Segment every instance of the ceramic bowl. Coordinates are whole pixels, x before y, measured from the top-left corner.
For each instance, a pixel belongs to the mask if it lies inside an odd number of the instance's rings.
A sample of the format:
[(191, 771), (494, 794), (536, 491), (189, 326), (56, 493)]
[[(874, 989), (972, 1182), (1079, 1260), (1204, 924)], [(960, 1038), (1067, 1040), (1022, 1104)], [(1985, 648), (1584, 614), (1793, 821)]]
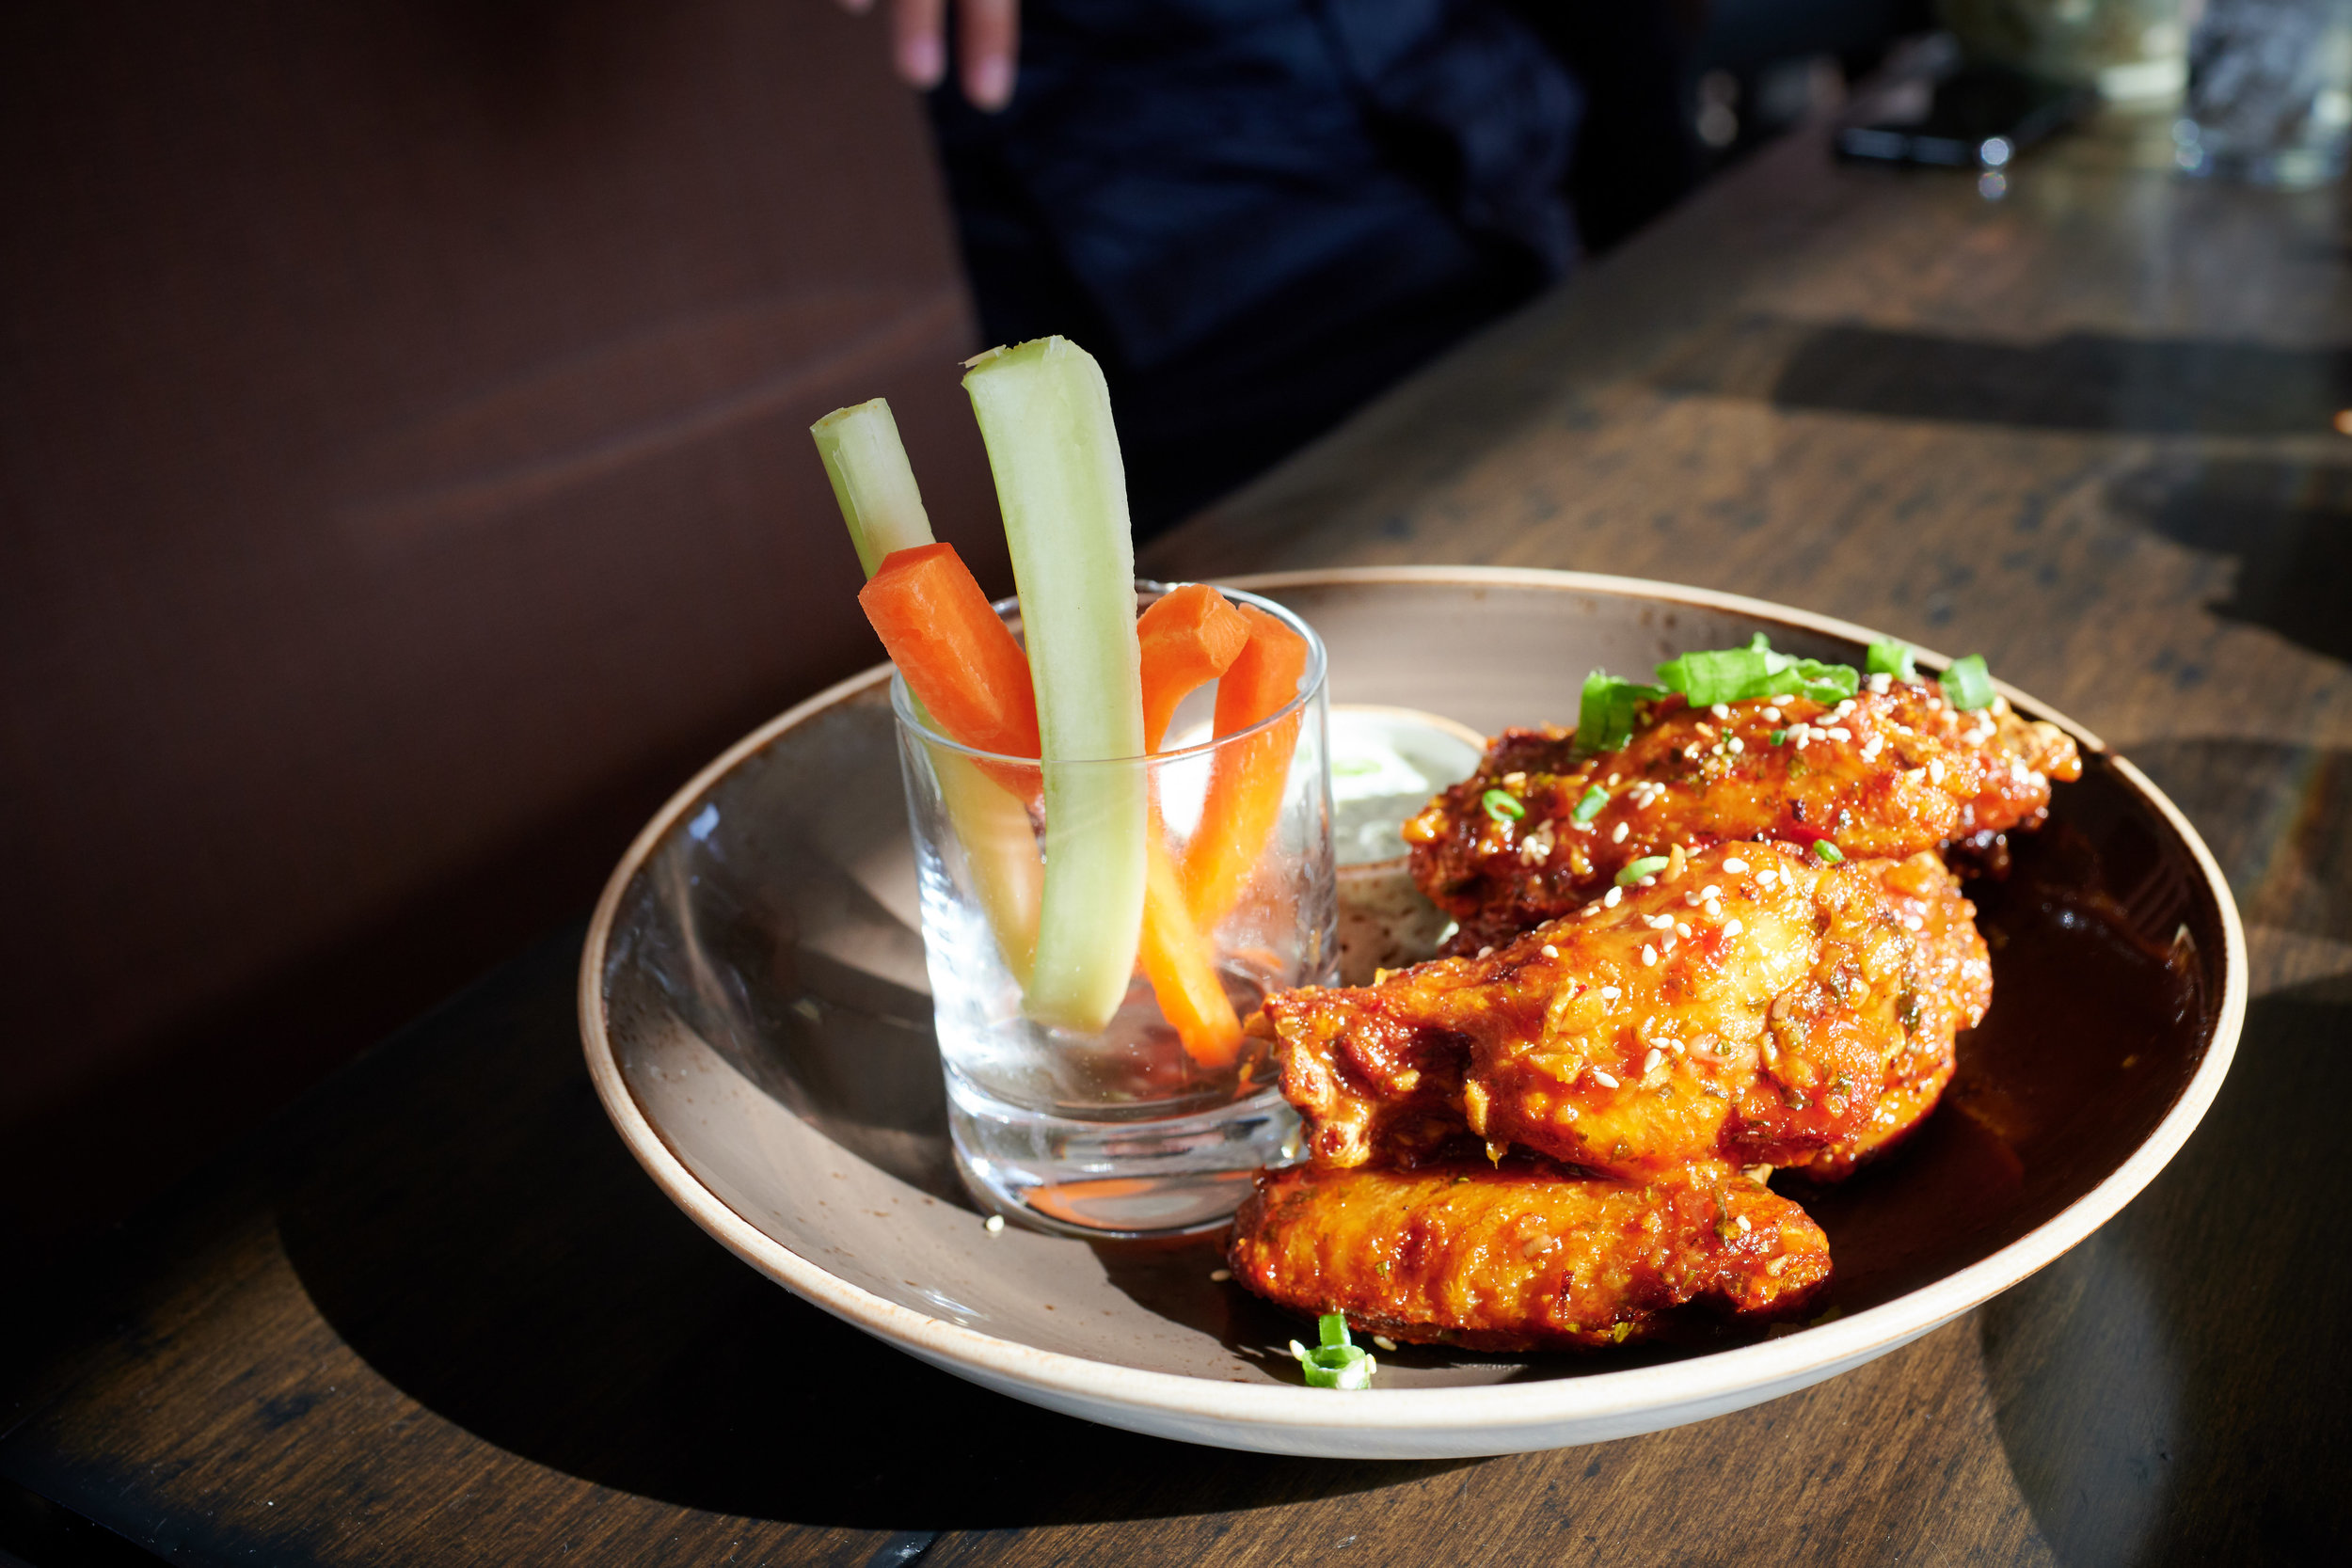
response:
[[(1145, 1433), (1240, 1449), (1331, 1456), (1448, 1458), (1544, 1449), (1653, 1431), (1759, 1402), (1831, 1376), (1925, 1334), (2048, 1263), (2119, 1211), (2178, 1150), (2210, 1103), (2229, 1065), (2247, 1001), (2243, 937), (2226, 883), (2181, 814), (2131, 764), (2024, 693), (2006, 691), (2020, 710), (2068, 727), (2086, 751), (2085, 779), (2060, 788), (2045, 831), (2020, 838), (2010, 879), (1970, 885), (1994, 952), (1995, 998), (1943, 1107), (1899, 1154), (1836, 1190), (1792, 1190), (1828, 1230), (1837, 1269), (1821, 1322), (1772, 1338), (1747, 1333), (1594, 1355), (1502, 1356), (1409, 1349), (1388, 1354), (1369, 1393), (1307, 1389), (1282, 1345), (1308, 1326), (1216, 1278), (1213, 1246), (1115, 1246), (985, 1227), (951, 1171), (884, 666), (818, 694), (742, 740), (676, 795), (630, 847), (600, 900), (582, 961), (580, 1007), (590, 1071), (617, 1130), (656, 1182), (714, 1237), (782, 1286), (911, 1354), (1017, 1399)], [(1859, 663), (1866, 629), (1736, 596), (1603, 576), (1422, 567), (1334, 571), (1239, 579), (1299, 610), (1327, 641), (1334, 701), (1422, 708), (1486, 731), (1572, 715), (1587, 670), (1640, 671), (1685, 648), (1737, 644), (1763, 630), (1785, 651)]]

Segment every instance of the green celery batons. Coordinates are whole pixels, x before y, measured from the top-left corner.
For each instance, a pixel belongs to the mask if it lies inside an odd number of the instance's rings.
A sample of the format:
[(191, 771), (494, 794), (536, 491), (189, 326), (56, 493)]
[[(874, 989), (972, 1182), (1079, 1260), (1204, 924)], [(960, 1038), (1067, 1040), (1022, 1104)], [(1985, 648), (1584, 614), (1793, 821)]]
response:
[(879, 398), (831, 412), (810, 428), (866, 576), (871, 579), (890, 552), (933, 543), (933, 536), (895, 420), (885, 400)]
[[(1038, 924), (1041, 874), (1026, 805), (963, 755), (939, 747), (928, 750), (944, 805), (966, 857), (983, 911), (1015, 982), (1026, 986)], [(879, 399), (829, 413), (810, 428), (865, 573), (870, 580), (890, 553), (935, 542), (899, 434), (886, 401)], [(912, 704), (924, 725), (936, 727), (918, 699)]]
[(1057, 336), (994, 351), (974, 361), (964, 379), (987, 448), (1011, 554), (1039, 713), (1046, 824), (1044, 888), (1025, 1009), (1039, 1022), (1089, 1031), (1104, 1028), (1125, 996), (1137, 954), (1147, 878), (1148, 779), (1142, 765), (1104, 766), (1104, 759), (1137, 758), (1145, 753), (1131, 531), (1122, 464), (1105, 382), (1093, 357)]

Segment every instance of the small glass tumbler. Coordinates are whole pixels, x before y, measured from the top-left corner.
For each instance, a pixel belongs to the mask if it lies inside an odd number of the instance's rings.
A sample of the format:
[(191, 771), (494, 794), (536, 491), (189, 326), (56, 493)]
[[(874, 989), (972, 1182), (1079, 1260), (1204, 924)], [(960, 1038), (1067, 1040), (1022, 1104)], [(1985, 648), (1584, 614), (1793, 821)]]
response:
[(1969, 58), (2007, 65), (2054, 81), (2095, 87), (2106, 103), (2127, 104), (2177, 100), (2185, 76), (2182, 0), (1940, 0), (1940, 16)]
[[(1309, 654), (1298, 694), (1268, 720), (1229, 736), (1212, 736), (1213, 684), (1178, 707), (1165, 750), (1148, 756), (1054, 764), (1053, 790), (1039, 761), (976, 752), (939, 734), (898, 678), (891, 687), (918, 873), (921, 920), (957, 1168), (983, 1207), (1044, 1230), (1095, 1237), (1182, 1234), (1221, 1226), (1247, 1195), (1255, 1171), (1295, 1156), (1296, 1118), (1280, 1095), (1271, 1041), (1250, 1037), (1204, 1045), (1198, 1006), (1184, 1006), (1191, 1040), (1164, 1013), (1143, 956), (1168, 951), (1147, 933), (1114, 1011), (1099, 1029), (1032, 1018), (1024, 980), (1037, 946), (1049, 852), (1132, 854), (1138, 830), (1150, 848), (1144, 917), (1150, 925), (1181, 903), (1195, 984), (1219, 987), (1241, 1021), (1274, 989), (1332, 983), (1338, 969), (1324, 649), (1311, 627), (1278, 604), (1229, 589), (1226, 595), (1274, 615), (1303, 638)], [(1046, 800), (1095, 802), (1107, 820), (1057, 824), (1047, 819)], [(1167, 590), (1138, 582), (1138, 610)], [(1018, 635), (1017, 600), (996, 607)]]
[(2344, 172), (2347, 133), (2352, 133), (2352, 0), (2205, 0), (2190, 42), (2188, 88), (2174, 132), (2179, 166), (2188, 173), (2301, 189), (2335, 180)]

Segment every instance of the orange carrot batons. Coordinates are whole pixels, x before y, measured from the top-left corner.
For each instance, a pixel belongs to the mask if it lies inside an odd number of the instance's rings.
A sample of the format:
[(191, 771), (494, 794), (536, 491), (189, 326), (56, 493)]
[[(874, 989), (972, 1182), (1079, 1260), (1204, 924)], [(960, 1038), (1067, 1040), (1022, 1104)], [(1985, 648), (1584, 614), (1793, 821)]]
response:
[(859, 594), (861, 606), (911, 689), (945, 733), (965, 746), (1004, 755), (1034, 758), (1039, 755), (1039, 730), (1035, 697), (1026, 657), (951, 545), (941, 543), (893, 551)]
[(1169, 855), (1155, 811), (1149, 847), (1147, 893), (1138, 961), (1166, 1019), (1175, 1030), (1184, 1050), (1200, 1068), (1214, 1070), (1229, 1066), (1238, 1053), (1243, 1037), (1241, 1022), (1214, 965), (1214, 949), (1192, 920), (1177, 867)]
[[(1192, 918), (1180, 874), (1166, 847), (1163, 825), (1155, 802), (1152, 814), (1144, 921), (1138, 960), (1165, 1016), (1198, 1066), (1212, 1070), (1230, 1065), (1240, 1049), (1241, 1022), (1216, 971), (1213, 948)], [(1203, 584), (1187, 584), (1171, 591), (1147, 609), (1138, 621), (1146, 747), (1158, 752), (1175, 709), (1193, 689), (1221, 676), (1249, 641), (1248, 624), (1216, 590)]]
[(1170, 720), (1184, 698), (1198, 687), (1223, 675), (1249, 642), (1249, 622), (1213, 587), (1195, 582), (1175, 588), (1150, 606), (1138, 619), (1146, 748), (1156, 752), (1161, 747)]
[[(1241, 897), (1278, 817), (1297, 734), (1296, 714), (1239, 744), (1220, 749), (1213, 769), (1199, 827), (1187, 847), (1183, 872), (1188, 910), (1200, 930), (1213, 930)], [(1249, 630), (1249, 642), (1219, 679), (1215, 727), (1219, 737), (1234, 735), (1272, 717), (1296, 698), (1310, 656), (1306, 641), (1277, 618), (1248, 605), (1237, 607)]]

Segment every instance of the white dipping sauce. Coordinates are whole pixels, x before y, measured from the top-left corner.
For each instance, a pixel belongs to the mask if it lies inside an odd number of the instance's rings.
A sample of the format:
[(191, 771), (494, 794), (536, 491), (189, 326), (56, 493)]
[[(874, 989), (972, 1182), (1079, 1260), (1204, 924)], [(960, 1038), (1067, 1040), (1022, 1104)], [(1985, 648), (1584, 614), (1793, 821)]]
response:
[(1441, 790), (1473, 773), (1484, 752), (1483, 738), (1454, 722), (1409, 709), (1341, 705), (1329, 709), (1335, 860), (1343, 867), (1393, 860), (1407, 853), (1400, 827)]
[(1447, 918), (1411, 882), (1400, 827), (1445, 788), (1473, 774), (1484, 752), (1484, 736), (1452, 721), (1413, 709), (1336, 704), (1328, 713), (1335, 856), (1339, 866), (1340, 978), (1351, 986), (1369, 983), (1377, 970), (1416, 962), (1432, 956), (1449, 923)]

